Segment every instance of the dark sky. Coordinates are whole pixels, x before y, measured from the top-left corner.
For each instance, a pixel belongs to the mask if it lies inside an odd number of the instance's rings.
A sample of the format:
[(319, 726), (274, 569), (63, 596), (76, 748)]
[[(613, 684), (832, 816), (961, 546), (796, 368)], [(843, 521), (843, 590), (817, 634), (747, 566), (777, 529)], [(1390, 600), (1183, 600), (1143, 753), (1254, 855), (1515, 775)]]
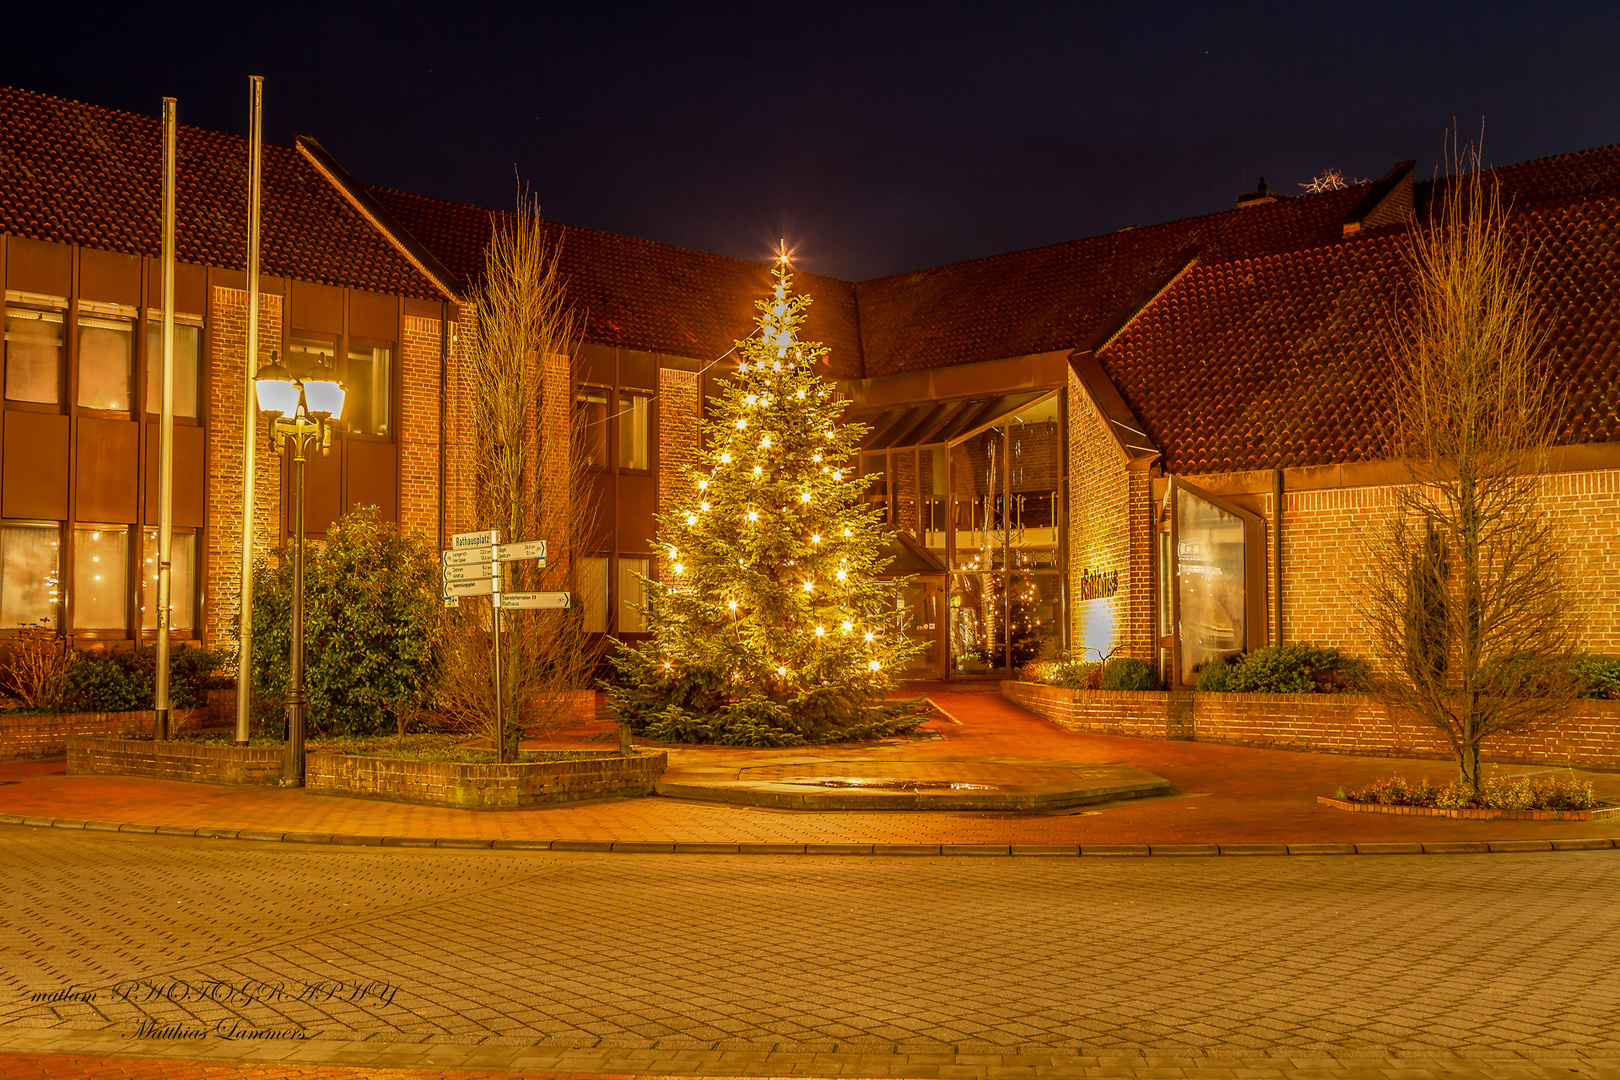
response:
[(0, 82), (155, 116), (161, 94), (177, 95), (182, 123), (246, 133), (247, 74), (266, 75), (266, 138), (286, 144), (295, 132), (314, 135), (361, 180), (494, 207), (511, 207), (520, 174), (553, 220), (760, 260), (785, 235), (804, 269), (857, 279), (878, 276), (1225, 209), (1261, 175), (1283, 192), (1329, 167), (1373, 179), (1398, 160), (1417, 157), (1420, 178), (1432, 175), (1454, 117), (1468, 138), (1485, 122), (1485, 160), (1498, 165), (1620, 141), (1620, 4), (1487, 3), (999, 4), (617, 4), (577, 0), (569, 4), (381, 4), (31, 5), (9, 15)]

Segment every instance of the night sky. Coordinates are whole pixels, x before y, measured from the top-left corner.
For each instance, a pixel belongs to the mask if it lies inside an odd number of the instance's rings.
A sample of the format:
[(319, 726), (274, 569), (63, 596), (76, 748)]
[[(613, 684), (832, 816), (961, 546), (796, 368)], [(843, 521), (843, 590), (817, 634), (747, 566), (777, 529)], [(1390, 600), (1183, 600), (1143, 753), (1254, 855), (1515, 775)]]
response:
[(296, 132), (315, 136), (362, 181), (509, 209), (521, 175), (552, 220), (759, 260), (785, 235), (804, 269), (855, 279), (874, 277), (1226, 209), (1261, 176), (1286, 193), (1330, 166), (1353, 178), (1379, 178), (1395, 161), (1417, 157), (1419, 178), (1433, 175), (1453, 120), (1472, 138), (1484, 122), (1486, 162), (1500, 164), (1620, 142), (1620, 8), (1613, 3), (1093, 5), (822, 4), (618, 4), (583, 1), (563, 5), (385, 4), (30, 5), (9, 14), (0, 82), (154, 116), (164, 93), (178, 97), (181, 123), (246, 134), (248, 74), (266, 75), (266, 139), (288, 145)]

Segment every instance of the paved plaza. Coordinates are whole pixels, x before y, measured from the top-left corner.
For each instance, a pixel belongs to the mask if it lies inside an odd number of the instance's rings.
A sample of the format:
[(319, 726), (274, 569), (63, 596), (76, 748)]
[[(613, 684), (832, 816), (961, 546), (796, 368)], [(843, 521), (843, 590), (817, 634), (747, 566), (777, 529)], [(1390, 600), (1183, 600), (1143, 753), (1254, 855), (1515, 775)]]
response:
[(987, 1076), (1092, 1067), (1230, 1069), (1240, 1060), (1328, 1062), (1343, 1071), (1396, 1059), (1536, 1069), (1569, 1058), (1580, 1075), (1615, 1075), (1594, 1062), (1620, 1057), (1620, 851), (1433, 857), (1241, 859), (1039, 859), (728, 857), (334, 849), (36, 830), (0, 827), (0, 1049), (391, 1066), (532, 1067), (571, 1073)]

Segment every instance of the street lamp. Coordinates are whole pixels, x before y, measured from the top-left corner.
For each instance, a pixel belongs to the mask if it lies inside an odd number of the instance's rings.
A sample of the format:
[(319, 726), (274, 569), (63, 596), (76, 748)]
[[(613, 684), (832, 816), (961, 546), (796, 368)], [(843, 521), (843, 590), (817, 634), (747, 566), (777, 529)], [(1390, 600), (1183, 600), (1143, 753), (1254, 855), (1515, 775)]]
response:
[(329, 421), (340, 420), (346, 391), (329, 368), (318, 368), (307, 378), (297, 379), (272, 356), (271, 363), (257, 371), (255, 386), (259, 410), (272, 416), (271, 435), (279, 456), (287, 442), (293, 446), (293, 582), (290, 672), (286, 705), (288, 728), (284, 745), (283, 786), (303, 786), (305, 778), (305, 722), (303, 613), (304, 609), (304, 468), (308, 446), (315, 439), (325, 457), (329, 452), (332, 428)]

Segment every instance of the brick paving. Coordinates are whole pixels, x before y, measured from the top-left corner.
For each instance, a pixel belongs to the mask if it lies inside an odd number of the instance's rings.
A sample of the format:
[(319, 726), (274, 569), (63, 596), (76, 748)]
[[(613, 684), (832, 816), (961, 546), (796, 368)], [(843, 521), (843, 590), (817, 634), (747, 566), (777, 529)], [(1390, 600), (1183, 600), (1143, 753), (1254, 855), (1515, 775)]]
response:
[[(1448, 779), (1453, 768), (1445, 761), (1354, 757), (1067, 732), (990, 693), (943, 692), (930, 686), (957, 723), (937, 718), (926, 727), (938, 739), (899, 741), (847, 751), (851, 756), (912, 762), (963, 762), (986, 757), (1030, 762), (1087, 761), (1135, 766), (1170, 780), (1178, 794), (1166, 798), (1039, 814), (970, 812), (788, 811), (659, 798), (596, 802), (529, 810), (471, 811), (322, 796), (299, 790), (238, 788), (136, 778), (67, 776), (60, 761), (0, 763), (0, 813), (208, 827), (380, 836), (712, 843), (1004, 844), (1208, 844), (1545, 839), (1620, 836), (1620, 819), (1579, 822), (1469, 821), (1344, 813), (1319, 807), (1314, 799), (1398, 769), (1407, 775)], [(671, 771), (720, 761), (760, 759), (757, 748), (671, 748)], [(1583, 772), (1610, 801), (1620, 802), (1620, 774)]]

